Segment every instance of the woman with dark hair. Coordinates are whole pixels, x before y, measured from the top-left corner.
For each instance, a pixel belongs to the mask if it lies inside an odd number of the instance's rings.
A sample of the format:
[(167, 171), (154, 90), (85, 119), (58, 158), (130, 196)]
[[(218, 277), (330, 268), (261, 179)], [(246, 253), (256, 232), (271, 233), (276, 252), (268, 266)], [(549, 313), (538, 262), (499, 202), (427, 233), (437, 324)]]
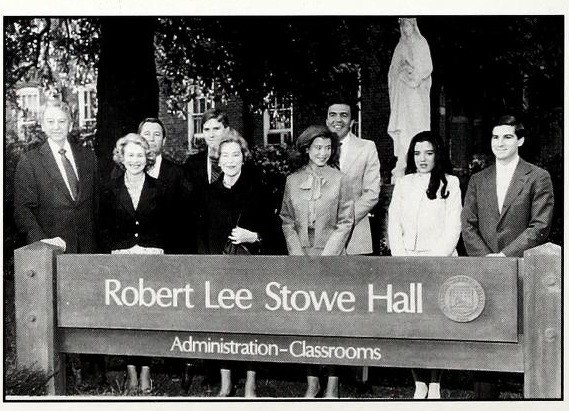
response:
[[(389, 208), (388, 229), (389, 245), (393, 256), (457, 256), (456, 248), (461, 230), (461, 195), (458, 178), (450, 174), (451, 170), (450, 162), (442, 144), (436, 135), (427, 130), (414, 136), (410, 143), (407, 158), (406, 174), (396, 182)], [(440, 398), (440, 370), (431, 370), (429, 386), (423, 370), (412, 370), (416, 386), (414, 398)]]
[[(221, 173), (218, 179), (206, 188), (203, 207), (200, 234), (201, 248), (208, 254), (261, 254), (268, 237), (267, 233), (272, 219), (266, 194), (248, 161), (251, 157), (246, 140), (234, 129), (228, 128), (216, 147)], [(230, 362), (223, 362), (221, 368), (221, 386), (218, 396), (223, 397), (233, 395), (234, 389)], [(256, 373), (251, 363), (248, 363), (244, 397), (256, 397)]]
[[(329, 131), (326, 126), (310, 126), (298, 137), (296, 145), (301, 157), (302, 168), (287, 177), (281, 210), (282, 227), (289, 255), (329, 256), (346, 254), (345, 248), (354, 224), (354, 203), (348, 177), (337, 169), (337, 164), (339, 140), (337, 134)], [(308, 369), (307, 381), (308, 385), (305, 397), (310, 398), (316, 397), (321, 389), (315, 366)], [(325, 397), (338, 398), (338, 377), (334, 375), (334, 368), (330, 367)]]
[[(155, 164), (155, 153), (144, 138), (134, 133), (129, 133), (117, 141), (113, 154), (113, 160), (125, 172), (114, 176), (102, 191), (101, 202), (101, 240), (106, 251), (115, 254), (163, 254), (165, 243), (165, 227), (166, 207), (164, 191), (156, 179), (148, 175), (147, 171)], [(142, 357), (127, 357), (127, 389), (129, 394), (149, 394), (151, 390), (150, 368), (146, 359)], [(136, 368), (140, 368), (139, 374)]]

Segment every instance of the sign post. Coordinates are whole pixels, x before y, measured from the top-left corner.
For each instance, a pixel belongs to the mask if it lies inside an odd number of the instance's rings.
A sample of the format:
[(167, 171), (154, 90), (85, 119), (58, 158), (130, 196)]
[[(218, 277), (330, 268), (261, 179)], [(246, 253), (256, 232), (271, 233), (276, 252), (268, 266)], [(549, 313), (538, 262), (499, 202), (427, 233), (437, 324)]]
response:
[(561, 247), (548, 243), (525, 252), (523, 265), (524, 313), (524, 398), (561, 398), (562, 379), (561, 372), (562, 355), (561, 300)]
[(62, 251), (57, 247), (37, 242), (15, 250), (15, 305), (16, 327), (16, 350), (18, 366), (32, 371), (37, 370), (46, 374), (49, 378), (46, 389), (49, 395), (65, 395), (65, 367), (64, 354), (59, 351), (58, 335), (56, 326), (57, 300), (55, 294), (55, 278), (56, 256)]
[(549, 244), (527, 251), (524, 259), (506, 258), (376, 257), (198, 256), (98, 255), (59, 255), (54, 247), (36, 243), (16, 250), (16, 305), (18, 365), (29, 367), (34, 366), (53, 376), (48, 387), (49, 394), (63, 394), (65, 378), (62, 357), (65, 353), (79, 353), (347, 365), (525, 372), (524, 397), (529, 398), (561, 398), (561, 252), (559, 247)]

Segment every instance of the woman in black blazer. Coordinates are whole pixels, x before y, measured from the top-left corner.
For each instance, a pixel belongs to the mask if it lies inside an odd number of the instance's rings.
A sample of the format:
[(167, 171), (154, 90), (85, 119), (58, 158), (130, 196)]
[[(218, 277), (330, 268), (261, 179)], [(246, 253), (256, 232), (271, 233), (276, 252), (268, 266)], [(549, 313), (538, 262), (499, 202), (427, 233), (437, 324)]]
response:
[[(219, 157), (219, 165), (222, 171), (219, 179), (207, 187), (204, 198), (203, 216), (200, 232), (201, 246), (206, 254), (229, 254), (236, 253), (228, 249), (233, 246), (238, 248), (245, 247), (250, 254), (259, 254), (266, 244), (267, 234), (272, 220), (268, 200), (252, 168), (245, 163), (251, 156), (246, 142), (234, 129), (230, 129), (221, 140), (218, 147)], [(221, 388), (218, 396), (227, 396), (232, 395), (233, 387), (229, 365), (224, 363), (221, 370)], [(248, 363), (247, 377), (245, 387), (245, 397), (256, 397), (255, 381), (256, 373)]]
[[(106, 251), (115, 254), (164, 254), (165, 235), (166, 199), (164, 191), (155, 179), (145, 173), (154, 163), (154, 152), (150, 150), (147, 141), (137, 134), (131, 133), (117, 140), (112, 159), (126, 172), (111, 179), (103, 191), (101, 201), (101, 239)], [(150, 372), (149, 366), (144, 364), (144, 360), (137, 357), (128, 357), (127, 362), (128, 381), (127, 386), (128, 393), (133, 394), (139, 391), (146, 395), (151, 391)], [(135, 363), (141, 366), (140, 375), (138, 379)]]

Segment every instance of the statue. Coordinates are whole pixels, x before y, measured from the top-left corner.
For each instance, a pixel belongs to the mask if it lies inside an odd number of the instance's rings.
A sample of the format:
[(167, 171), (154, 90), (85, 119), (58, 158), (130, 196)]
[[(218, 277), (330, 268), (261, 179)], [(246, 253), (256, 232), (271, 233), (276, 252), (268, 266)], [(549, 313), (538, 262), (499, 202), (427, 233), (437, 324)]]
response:
[(429, 47), (427, 42), (420, 32), (415, 18), (399, 18), (401, 36), (393, 54), (388, 76), (388, 81), (390, 105), (390, 114), (388, 132), (394, 143), (394, 154), (397, 158), (396, 166), (392, 171), (392, 184), (405, 173), (407, 151), (411, 140), (418, 132), (430, 130), (430, 97), (432, 62)]

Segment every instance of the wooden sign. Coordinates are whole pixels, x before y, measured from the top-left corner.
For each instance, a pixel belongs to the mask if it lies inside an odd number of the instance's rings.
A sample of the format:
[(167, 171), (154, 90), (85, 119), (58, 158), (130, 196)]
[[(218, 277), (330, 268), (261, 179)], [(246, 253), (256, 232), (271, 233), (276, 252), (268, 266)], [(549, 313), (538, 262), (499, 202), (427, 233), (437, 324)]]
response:
[(337, 257), (318, 258), (263, 256), (59, 255), (57, 261), (58, 327), (124, 329), (313, 336), (392, 338), (510, 342), (517, 342), (518, 259)]

